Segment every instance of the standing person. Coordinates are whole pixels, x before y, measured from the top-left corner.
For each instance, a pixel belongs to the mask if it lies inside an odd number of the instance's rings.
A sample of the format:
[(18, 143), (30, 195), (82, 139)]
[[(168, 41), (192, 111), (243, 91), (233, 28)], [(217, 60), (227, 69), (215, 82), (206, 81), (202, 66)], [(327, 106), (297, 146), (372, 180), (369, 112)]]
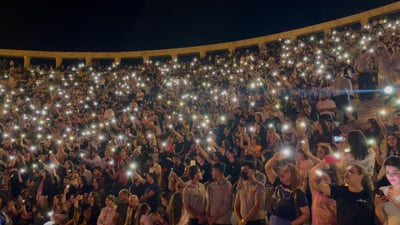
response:
[(206, 219), (207, 195), (204, 185), (199, 181), (203, 179), (202, 174), (198, 166), (189, 166), (188, 173), (190, 180), (186, 186), (183, 191), (183, 203), (185, 209), (189, 215), (189, 225), (193, 225), (206, 224), (207, 220)]
[(373, 80), (373, 75), (372, 75), (370, 66), (371, 62), (369, 53), (365, 50), (362, 50), (360, 57), (355, 61), (355, 66), (354, 64), (355, 69), (358, 74), (358, 83), (359, 89), (361, 92), (359, 95), (359, 99), (362, 100), (368, 100), (372, 99), (373, 95), (373, 92), (371, 91), (374, 87)]
[(293, 164), (288, 164), (283, 168), (278, 178), (273, 168), (274, 163), (281, 159), (281, 155), (278, 151), (267, 163), (265, 166), (266, 173), (269, 180), (273, 185), (273, 190), (270, 225), (301, 225), (309, 219), (310, 215), (310, 211), (308, 207), (308, 203), (304, 191), (300, 188), (302, 184), (302, 179), (299, 172)]
[(238, 188), (235, 199), (234, 208), (235, 215), (239, 225), (265, 225), (265, 214), (263, 211), (263, 202), (265, 199), (265, 193), (264, 186), (256, 180), (255, 176), (256, 170), (254, 163), (248, 162), (244, 162), (241, 168), (241, 178), (243, 182)]
[(354, 120), (353, 115), (352, 117), (352, 112), (348, 112), (350, 111), (345, 109), (350, 106), (350, 96), (352, 92), (352, 85), (351, 81), (344, 76), (344, 71), (342, 70), (336, 74), (334, 85), (334, 94), (333, 98), (336, 104), (337, 108), (336, 117), (336, 121), (341, 122), (343, 125), (345, 121), (348, 122)]
[(225, 170), (225, 164), (221, 162), (217, 162), (212, 167), (212, 176), (214, 180), (208, 187), (207, 191), (208, 193), (208, 219), (209, 225), (226, 225), (231, 224), (232, 208), (232, 186), (230, 182), (226, 180), (224, 176)]
[(330, 185), (326, 183), (320, 183), (317, 188), (317, 191), (321, 192), (325, 195), (336, 200), (337, 206), (337, 225), (352, 225), (356, 224), (371, 225), (375, 225), (374, 209), (374, 205), (372, 197), (372, 187), (370, 186), (371, 182), (364, 168), (357, 164), (353, 164), (346, 168), (345, 179), (347, 186), (343, 185)]

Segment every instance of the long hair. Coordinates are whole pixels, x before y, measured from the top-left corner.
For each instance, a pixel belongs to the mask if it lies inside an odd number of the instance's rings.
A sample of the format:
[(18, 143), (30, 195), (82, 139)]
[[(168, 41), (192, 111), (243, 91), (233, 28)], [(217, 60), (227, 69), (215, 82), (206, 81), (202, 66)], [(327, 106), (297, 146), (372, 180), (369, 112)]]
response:
[(364, 189), (365, 190), (371, 192), (374, 190), (370, 176), (366, 173), (366, 169), (362, 166), (356, 163), (355, 164), (351, 164), (351, 166), (355, 167), (359, 175), (363, 175), (363, 179), (361, 181), (362, 186)]
[(168, 207), (167, 216), (168, 214), (168, 220), (170, 225), (174, 225), (178, 224), (180, 220), (182, 215), (183, 205), (182, 200), (183, 202), (182, 193), (180, 192), (175, 192), (170, 199)]
[(294, 191), (302, 186), (303, 180), (301, 176), (299, 171), (294, 164), (290, 163), (289, 162), (286, 166), (288, 169), (291, 175), (290, 184), (290, 186), (292, 189)]
[(140, 217), (142, 217), (142, 215), (146, 214), (146, 211), (151, 209), (149, 205), (146, 203), (141, 203), (137, 208), (136, 212), (135, 213), (134, 220), (134, 224), (140, 224)]
[(396, 140), (396, 146), (394, 147), (388, 146), (388, 149), (386, 155), (388, 156), (393, 154), (394, 152), (395, 154), (394, 150), (398, 150), (399, 152), (400, 148), (400, 135), (397, 133), (391, 133), (393, 134), (389, 134), (388, 137), (391, 136), (393, 136)]
[(350, 146), (351, 149), (350, 152), (356, 160), (364, 160), (367, 156), (369, 154), (368, 149), (369, 149), (367, 141), (363, 133), (359, 130), (353, 130), (348, 133), (348, 142)]

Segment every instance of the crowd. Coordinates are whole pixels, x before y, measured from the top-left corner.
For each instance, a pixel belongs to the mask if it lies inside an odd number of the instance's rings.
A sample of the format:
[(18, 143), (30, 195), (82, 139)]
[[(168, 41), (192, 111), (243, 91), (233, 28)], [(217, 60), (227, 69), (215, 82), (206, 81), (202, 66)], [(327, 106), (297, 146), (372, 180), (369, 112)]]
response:
[[(399, 104), (400, 26), (398, 20), (379, 18), (360, 28), (344, 27), (327, 34), (310, 34), (291, 40), (287, 39), (268, 44), (258, 51), (240, 50), (231, 55), (222, 53), (191, 61), (145, 62), (141, 65), (123, 66), (116, 63), (110, 66), (90, 65), (65, 66), (58, 68), (39, 66), (26, 70), (11, 63), (2, 73), (0, 91), (0, 161), (1, 173), (0, 224), (138, 225), (226, 224), (252, 225), (327, 224), (400, 224), (400, 114), (397, 110)], [(374, 98), (382, 98), (376, 117), (364, 123), (358, 123), (356, 101), (369, 101)]]

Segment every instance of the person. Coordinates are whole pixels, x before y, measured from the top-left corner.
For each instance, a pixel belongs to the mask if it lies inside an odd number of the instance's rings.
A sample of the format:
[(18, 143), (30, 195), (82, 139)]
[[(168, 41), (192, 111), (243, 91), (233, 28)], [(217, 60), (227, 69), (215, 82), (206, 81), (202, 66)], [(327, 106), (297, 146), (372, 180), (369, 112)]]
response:
[(279, 178), (273, 168), (275, 162), (283, 159), (284, 155), (277, 151), (270, 160), (265, 164), (265, 169), (269, 182), (273, 184), (273, 190), (271, 212), (270, 225), (280, 225), (303, 224), (310, 218), (310, 212), (304, 191), (300, 188), (303, 182), (299, 172), (293, 164), (287, 164), (280, 173)]
[(220, 225), (224, 224), (226, 225), (231, 224), (232, 206), (232, 196), (233, 198), (232, 190), (232, 186), (230, 182), (226, 180), (224, 176), (225, 170), (225, 163), (217, 162), (212, 167), (212, 176), (214, 180), (207, 188), (208, 200), (208, 205), (207, 209), (208, 215), (208, 224), (211, 225), (215, 224), (216, 225)]
[(183, 191), (183, 203), (185, 209), (189, 215), (189, 225), (193, 225), (206, 224), (207, 220), (206, 219), (207, 195), (206, 189), (205, 189), (204, 185), (199, 182), (203, 179), (201, 170), (197, 165), (189, 166), (188, 173), (190, 180), (186, 186)]
[(265, 191), (263, 185), (256, 180), (255, 176), (256, 168), (253, 162), (244, 162), (241, 167), (241, 177), (242, 181), (241, 185), (237, 187), (235, 199), (234, 204), (234, 211), (236, 219), (239, 225), (265, 225), (265, 214), (263, 210), (263, 201), (265, 198)]
[(365, 100), (369, 100), (373, 98), (373, 93), (371, 93), (371, 90), (374, 89), (373, 79), (373, 75), (372, 75), (370, 66), (371, 62), (371, 58), (369, 53), (365, 50), (362, 50), (361, 54), (358, 59), (354, 62), (354, 67), (358, 76), (358, 85), (360, 90), (365, 91), (359, 94), (359, 98), (361, 101)]
[(124, 225), (125, 221), (124, 222), (124, 218), (126, 218), (126, 215), (129, 202), (129, 192), (127, 189), (123, 189), (119, 191), (119, 195), (118, 196), (120, 200), (120, 201), (117, 207), (115, 215), (113, 220), (115, 224), (120, 225)]
[[(354, 163), (357, 163), (363, 166), (366, 170), (367, 175), (371, 178), (373, 176), (375, 163), (375, 151), (371, 148), (370, 148), (364, 135), (360, 130), (353, 130), (347, 133), (347, 138), (344, 142), (336, 144), (338, 148), (342, 155), (344, 154), (344, 161), (343, 159), (344, 168), (348, 168), (348, 166)], [(343, 147), (347, 144), (348, 147)]]
[(318, 186), (317, 191), (321, 192), (325, 195), (335, 200), (336, 200), (337, 220), (337, 225), (351, 225), (356, 224), (371, 225), (375, 225), (374, 218), (374, 205), (372, 191), (373, 190), (370, 179), (364, 167), (357, 164), (352, 164), (347, 167), (344, 178), (347, 185), (330, 185), (326, 183), (320, 183)]
[(167, 209), (167, 216), (169, 224), (172, 225), (182, 224), (181, 221), (185, 221), (184, 207), (182, 203), (183, 201), (183, 199), (182, 192), (176, 192), (171, 196)]
[(139, 223), (136, 224), (145, 225), (153, 225), (153, 222), (151, 217), (150, 216), (150, 211), (151, 211), (150, 207), (147, 203), (143, 203), (138, 206), (138, 210), (137, 210), (135, 218), (136, 218)]
[(134, 219), (137, 209), (139, 205), (139, 200), (137, 196), (135, 195), (130, 195), (129, 198), (129, 205), (127, 209), (126, 217), (124, 219), (124, 225), (134, 225)]
[(311, 169), (309, 177), (309, 186), (311, 191), (312, 199), (311, 211), (312, 215), (312, 225), (318, 225), (322, 224), (329, 225), (337, 225), (336, 212), (336, 201), (330, 198), (322, 193), (318, 191), (318, 185), (321, 183), (329, 185), (333, 184), (332, 183), (331, 179), (328, 172), (326, 171), (330, 169), (330, 165), (324, 164), (322, 160)]
[(390, 156), (385, 160), (384, 165), (386, 176), (391, 185), (387, 186), (380, 187), (381, 192), (378, 192), (375, 199), (375, 211), (378, 219), (381, 224), (386, 224), (391, 225), (400, 224), (400, 171), (400, 156)]
[(113, 219), (116, 213), (117, 206), (115, 204), (115, 200), (114, 196), (110, 195), (106, 197), (106, 205), (101, 211), (97, 221), (97, 225), (112, 225), (114, 224)]

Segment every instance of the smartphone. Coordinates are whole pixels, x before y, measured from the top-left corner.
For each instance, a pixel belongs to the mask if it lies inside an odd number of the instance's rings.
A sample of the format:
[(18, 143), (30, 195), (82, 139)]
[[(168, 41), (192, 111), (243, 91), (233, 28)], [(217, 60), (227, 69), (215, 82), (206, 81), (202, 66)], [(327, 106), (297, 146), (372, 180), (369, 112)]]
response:
[(190, 162), (190, 166), (195, 166), (196, 165), (196, 161), (195, 160), (191, 160)]
[(334, 136), (333, 138), (333, 142), (338, 143), (344, 142), (345, 138), (341, 135), (339, 136)]

